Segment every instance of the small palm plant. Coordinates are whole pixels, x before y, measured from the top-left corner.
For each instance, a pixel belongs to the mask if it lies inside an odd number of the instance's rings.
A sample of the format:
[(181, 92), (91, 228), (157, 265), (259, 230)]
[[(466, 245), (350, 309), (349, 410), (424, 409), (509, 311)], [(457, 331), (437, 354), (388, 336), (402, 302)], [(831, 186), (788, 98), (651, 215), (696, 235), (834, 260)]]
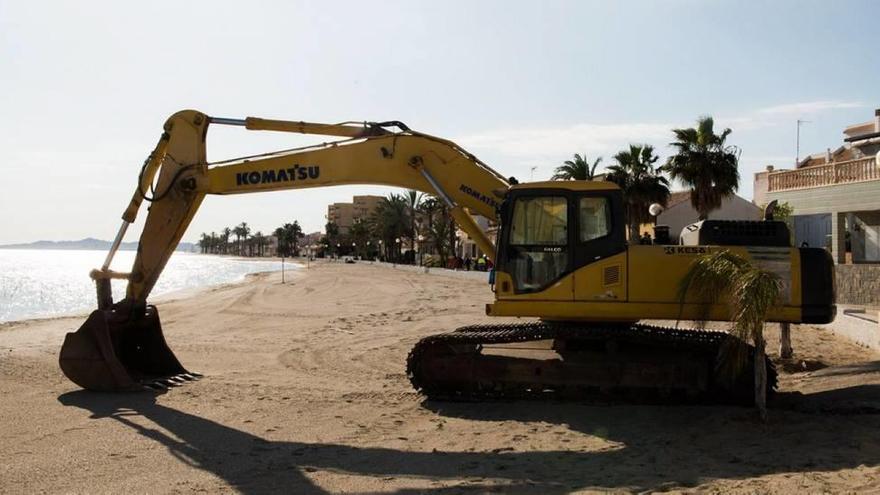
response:
[(731, 313), (730, 333), (735, 337), (722, 351), (721, 368), (735, 377), (748, 361), (748, 352), (743, 342), (751, 341), (755, 348), (754, 365), (755, 381), (755, 403), (762, 421), (767, 421), (766, 399), (767, 375), (765, 344), (763, 329), (770, 310), (780, 302), (781, 280), (776, 274), (757, 267), (745, 258), (728, 250), (720, 250), (700, 257), (692, 265), (679, 286), (679, 299), (683, 304), (687, 295), (696, 295), (697, 302), (703, 303), (708, 312), (708, 303), (721, 303), (729, 306)]

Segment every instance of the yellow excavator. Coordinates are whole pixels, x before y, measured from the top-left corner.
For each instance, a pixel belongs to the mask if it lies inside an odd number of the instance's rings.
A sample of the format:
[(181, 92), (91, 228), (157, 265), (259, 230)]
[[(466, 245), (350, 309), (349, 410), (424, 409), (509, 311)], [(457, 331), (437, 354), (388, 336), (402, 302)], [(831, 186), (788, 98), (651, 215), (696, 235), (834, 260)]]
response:
[[(238, 194), (351, 184), (373, 184), (415, 189), (440, 198), (459, 225), (494, 262), (494, 303), (486, 305), (487, 315), (529, 318), (524, 323), (470, 326), (424, 338), (409, 353), (406, 372), (415, 388), (429, 397), (460, 399), (504, 397), (583, 396), (590, 393), (731, 401), (752, 396), (752, 375), (747, 371), (732, 380), (721, 380), (717, 367), (721, 348), (733, 338), (725, 333), (659, 327), (638, 323), (644, 319), (730, 320), (730, 308), (697, 296), (679, 299), (677, 287), (696, 258), (714, 249), (729, 249), (781, 275), (783, 301), (770, 312), (770, 322), (829, 323), (835, 315), (833, 264), (826, 250), (790, 247), (787, 231), (780, 242), (778, 222), (710, 222), (693, 225), (704, 245), (644, 245), (626, 242), (623, 195), (615, 184), (602, 181), (558, 181), (521, 184), (500, 174), (451, 141), (416, 132), (398, 121), (326, 124), (253, 118), (235, 119), (213, 117), (188, 109), (169, 117), (157, 145), (142, 165), (132, 199), (122, 215), (123, 222), (102, 267), (91, 272), (97, 288), (98, 307), (78, 330), (67, 335), (60, 353), (60, 366), (67, 377), (83, 388), (102, 391), (161, 390), (201, 377), (183, 367), (165, 341), (157, 310), (146, 300), (206, 194)], [(206, 154), (206, 135), (211, 125), (242, 126), (249, 130), (332, 136), (340, 139), (316, 145), (209, 163)], [(145, 200), (150, 206), (131, 272), (113, 272), (109, 267), (127, 229)], [(551, 341), (553, 356), (534, 357), (515, 351), (538, 341)], [(500, 225), (495, 243), (479, 228), (471, 215), (482, 215)], [(125, 298), (114, 303), (109, 280), (124, 279), (128, 284)]]

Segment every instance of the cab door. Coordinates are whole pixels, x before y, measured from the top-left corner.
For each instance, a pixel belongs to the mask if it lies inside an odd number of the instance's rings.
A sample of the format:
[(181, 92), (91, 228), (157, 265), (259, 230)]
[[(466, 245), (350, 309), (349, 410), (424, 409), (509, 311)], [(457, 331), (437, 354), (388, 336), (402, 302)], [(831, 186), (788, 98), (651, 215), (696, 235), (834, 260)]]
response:
[(573, 218), (571, 224), (573, 228), (574, 296), (575, 301), (596, 302), (608, 302), (625, 301), (627, 297), (627, 286), (626, 281), (627, 259), (622, 200), (619, 193), (604, 191), (591, 191), (572, 196)]
[(574, 290), (571, 274), (572, 262), (570, 226), (571, 210), (568, 191), (554, 189), (537, 189), (518, 192), (512, 195), (502, 207), (505, 227), (501, 235), (496, 296), (501, 299), (514, 299), (556, 301), (572, 301)]

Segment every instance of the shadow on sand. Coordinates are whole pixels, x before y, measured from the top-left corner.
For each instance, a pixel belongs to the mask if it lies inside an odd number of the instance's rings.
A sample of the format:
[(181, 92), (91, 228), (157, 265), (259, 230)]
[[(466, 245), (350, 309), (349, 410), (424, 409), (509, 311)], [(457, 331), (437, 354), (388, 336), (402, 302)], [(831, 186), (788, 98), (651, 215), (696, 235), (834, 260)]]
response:
[[(255, 435), (161, 405), (149, 394), (100, 394), (78, 391), (60, 395), (60, 403), (90, 411), (95, 420), (116, 420), (166, 447), (174, 456), (195, 467), (213, 473), (243, 493), (285, 492), (306, 494), (326, 493), (303, 474), (315, 470), (379, 477), (468, 480), (462, 485), (429, 489), (402, 489), (395, 493), (483, 493), (490, 491), (551, 494), (591, 487), (631, 490), (654, 490), (694, 486), (713, 478), (742, 479), (780, 472), (827, 471), (876, 465), (880, 457), (880, 415), (838, 416), (775, 411), (771, 426), (754, 423), (751, 409), (708, 407), (600, 406), (565, 403), (503, 402), (485, 404), (425, 402), (424, 406), (443, 416), (480, 421), (519, 421), (532, 423), (532, 433), (512, 438), (509, 452), (506, 448), (489, 452), (413, 452), (388, 448), (268, 441)], [(541, 428), (554, 427), (565, 424), (571, 432), (555, 431), (546, 435), (587, 433), (613, 442), (602, 451), (542, 450), (532, 443), (541, 442)], [(144, 418), (163, 430), (142, 426)], [(561, 437), (553, 445), (564, 445), (572, 440)], [(496, 433), (504, 426), (487, 424)]]

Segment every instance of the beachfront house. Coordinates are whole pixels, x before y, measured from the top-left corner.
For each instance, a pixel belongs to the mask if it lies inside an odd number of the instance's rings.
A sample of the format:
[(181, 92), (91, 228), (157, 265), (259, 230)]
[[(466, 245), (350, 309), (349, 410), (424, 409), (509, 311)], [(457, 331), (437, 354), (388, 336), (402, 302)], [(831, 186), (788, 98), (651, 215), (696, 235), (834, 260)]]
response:
[(808, 156), (798, 162), (796, 169), (780, 170), (771, 165), (764, 171), (754, 174), (755, 203), (762, 206), (773, 200), (788, 203), (792, 209), (795, 244), (829, 248), (837, 263), (880, 263), (880, 109), (876, 109), (873, 120), (849, 126), (843, 130), (843, 143), (835, 149)]
[(789, 170), (779, 170), (769, 165), (766, 170), (755, 174), (754, 180), (755, 202), (760, 205), (776, 200), (789, 204), (793, 209), (793, 221), (794, 239), (797, 246), (805, 245), (828, 248), (837, 264), (836, 275), (838, 303), (878, 305), (880, 301), (880, 109), (876, 109), (873, 120), (849, 126), (843, 130), (843, 143), (835, 149), (828, 149), (823, 153), (811, 155), (798, 162), (796, 168)]

